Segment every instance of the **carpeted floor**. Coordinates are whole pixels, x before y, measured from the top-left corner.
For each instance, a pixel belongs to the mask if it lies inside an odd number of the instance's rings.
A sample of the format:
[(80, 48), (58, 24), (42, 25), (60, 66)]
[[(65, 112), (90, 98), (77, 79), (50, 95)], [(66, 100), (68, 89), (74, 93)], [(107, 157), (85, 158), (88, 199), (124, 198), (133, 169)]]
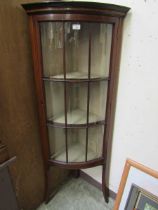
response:
[(102, 192), (82, 179), (80, 178), (78, 179), (72, 179), (62, 186), (60, 190), (56, 195), (47, 205), (43, 204), (36, 210), (112, 210), (114, 202), (110, 197), (109, 202), (109, 204), (105, 203), (102, 193)]

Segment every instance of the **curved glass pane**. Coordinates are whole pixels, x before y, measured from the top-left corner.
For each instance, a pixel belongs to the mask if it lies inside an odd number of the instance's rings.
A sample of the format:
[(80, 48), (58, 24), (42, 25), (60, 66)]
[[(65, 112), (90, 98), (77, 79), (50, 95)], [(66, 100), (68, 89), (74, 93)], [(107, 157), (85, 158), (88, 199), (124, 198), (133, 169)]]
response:
[(45, 94), (46, 104), (47, 120), (51, 121), (55, 123), (65, 123), (65, 117), (64, 100), (64, 84), (61, 82), (55, 82), (45, 81)]
[(110, 57), (111, 50), (112, 34), (112, 25), (110, 24), (101, 23), (101, 24), (96, 23), (92, 23), (91, 25), (92, 29), (91, 38), (91, 78), (95, 77), (93, 76), (100, 77), (108, 77), (109, 75)]
[(104, 126), (95, 126), (97, 127), (92, 127), (88, 128), (88, 144), (87, 159), (88, 161), (91, 160), (98, 158), (102, 156), (103, 141), (104, 131)]
[(86, 129), (76, 129), (72, 128), (74, 129), (69, 129), (67, 130), (68, 134), (68, 161), (69, 163), (74, 162), (84, 162), (85, 160), (85, 154), (86, 142), (85, 144), (86, 140)]
[(66, 75), (67, 79), (84, 79), (88, 77), (88, 53), (89, 45), (88, 41), (89, 33), (89, 26), (85, 23), (80, 23), (66, 22), (65, 25), (65, 42), (66, 62), (66, 70), (67, 74)]
[(51, 158), (56, 160), (66, 162), (66, 154), (65, 137), (65, 129), (59, 128), (54, 128), (50, 126), (48, 126), (48, 135), (49, 139), (50, 151)]
[(67, 96), (67, 124), (73, 124), (77, 125), (82, 124), (86, 124), (87, 122), (87, 90), (88, 84), (84, 82), (85, 83), (68, 83), (66, 84)]
[[(107, 93), (108, 85), (107, 81), (103, 81), (99, 82), (91, 82), (90, 85), (90, 89), (89, 106), (89, 118), (91, 115), (95, 115), (96, 117), (94, 122), (101, 121), (103, 121), (105, 118), (106, 107), (107, 97)], [(90, 124), (90, 121), (89, 122)]]
[(43, 65), (43, 76), (46, 77), (54, 78), (57, 75), (63, 74), (63, 23), (61, 22), (41, 22), (40, 24), (41, 44), (42, 51)]

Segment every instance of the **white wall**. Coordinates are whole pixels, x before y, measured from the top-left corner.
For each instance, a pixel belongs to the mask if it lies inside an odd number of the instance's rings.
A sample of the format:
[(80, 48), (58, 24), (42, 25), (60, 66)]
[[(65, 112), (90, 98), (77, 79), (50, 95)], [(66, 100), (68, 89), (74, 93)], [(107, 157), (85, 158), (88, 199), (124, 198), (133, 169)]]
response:
[(125, 20), (121, 63), (120, 68), (120, 75), (118, 91), (116, 114), (113, 141), (110, 180), (110, 189), (117, 192), (118, 187), (126, 158), (130, 158), (146, 165), (158, 171), (158, 0), (109, 0), (110, 3), (118, 4), (131, 7), (131, 10)]
[(122, 173), (126, 158), (130, 158), (156, 170), (158, 170), (158, 0), (108, 0), (103, 2), (117, 4), (127, 6), (131, 8), (131, 10), (125, 19), (122, 48), (122, 55), (120, 68), (120, 72), (117, 102), (115, 122), (113, 140), (112, 155), (110, 177), (110, 188), (115, 192), (117, 192)]

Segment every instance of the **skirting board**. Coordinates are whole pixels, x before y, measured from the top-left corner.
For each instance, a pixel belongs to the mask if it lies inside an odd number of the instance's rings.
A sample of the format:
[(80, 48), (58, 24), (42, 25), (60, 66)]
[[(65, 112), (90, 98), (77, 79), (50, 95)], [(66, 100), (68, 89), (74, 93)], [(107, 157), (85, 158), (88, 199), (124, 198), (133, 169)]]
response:
[[(82, 171), (81, 169), (80, 172), (80, 177), (89, 183), (96, 187), (100, 190), (102, 189), (101, 183), (100, 183), (90, 176)], [(109, 196), (113, 199), (115, 200), (116, 198), (116, 193), (109, 189)]]

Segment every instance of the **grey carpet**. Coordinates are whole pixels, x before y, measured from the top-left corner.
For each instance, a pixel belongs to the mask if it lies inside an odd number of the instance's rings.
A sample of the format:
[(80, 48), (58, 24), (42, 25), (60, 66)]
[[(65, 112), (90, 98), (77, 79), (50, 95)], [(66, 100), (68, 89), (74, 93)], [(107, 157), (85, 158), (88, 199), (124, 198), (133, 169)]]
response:
[(105, 203), (102, 193), (102, 192), (82, 179), (80, 178), (78, 179), (72, 179), (65, 183), (60, 189), (60, 190), (55, 196), (47, 205), (43, 204), (36, 210), (112, 210), (114, 202), (110, 197), (109, 202), (109, 204)]

